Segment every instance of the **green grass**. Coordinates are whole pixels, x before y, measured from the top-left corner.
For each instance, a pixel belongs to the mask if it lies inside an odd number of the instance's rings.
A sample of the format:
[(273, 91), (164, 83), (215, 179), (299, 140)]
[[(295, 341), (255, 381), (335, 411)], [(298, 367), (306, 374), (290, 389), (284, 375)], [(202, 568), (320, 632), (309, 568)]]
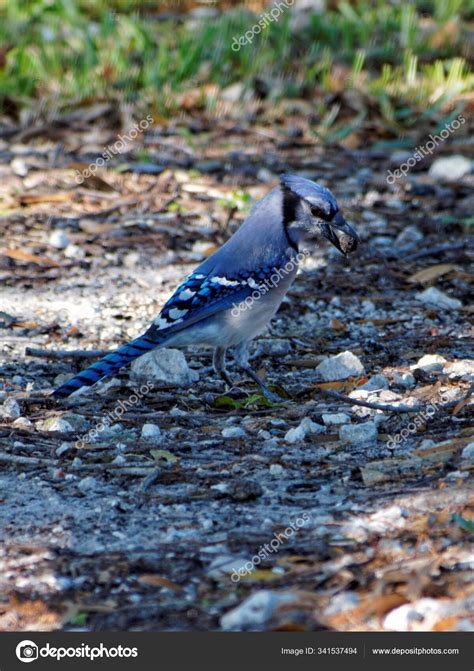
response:
[(407, 3), (361, 0), (353, 5), (344, 0), (333, 10), (313, 15), (297, 33), (292, 32), (287, 12), (238, 52), (232, 51), (232, 39), (248, 30), (260, 17), (239, 9), (225, 12), (218, 18), (191, 29), (188, 24), (156, 20), (156, 4), (122, 0), (94, 2), (76, 0), (8, 0), (0, 5), (0, 108), (36, 107), (40, 99), (46, 112), (50, 106), (62, 109), (96, 100), (126, 101), (136, 105), (136, 114), (151, 112), (156, 116), (169, 117), (181, 110), (181, 93), (202, 87), (201, 106), (211, 112), (216, 103), (216, 94), (206, 92), (204, 85), (212, 82), (221, 89), (240, 81), (246, 90), (254, 90), (256, 81), (263, 81), (269, 99), (300, 97), (315, 101), (315, 113), (321, 117), (315, 130), (323, 137), (338, 140), (365, 123), (368, 115), (362, 111), (342, 123), (341, 108), (321, 104), (321, 94), (340, 93), (333, 77), (336, 65), (346, 73), (343, 89), (357, 89), (380, 115), (389, 132), (414, 125), (421, 114), (439, 119), (440, 111), (460, 101), (473, 88), (474, 78), (470, 69), (469, 28), (474, 18), (474, 0), (440, 0)]

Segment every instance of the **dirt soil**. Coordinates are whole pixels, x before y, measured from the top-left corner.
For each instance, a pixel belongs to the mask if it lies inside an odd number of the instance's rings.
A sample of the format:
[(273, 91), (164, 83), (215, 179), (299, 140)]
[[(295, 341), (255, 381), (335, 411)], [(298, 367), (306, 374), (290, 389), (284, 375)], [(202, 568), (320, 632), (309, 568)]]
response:
[[(463, 221), (472, 216), (474, 176), (444, 182), (427, 174), (430, 163), (451, 153), (469, 154), (472, 146), (443, 147), (400, 182), (388, 186), (385, 171), (397, 165), (395, 157), (373, 150), (324, 149), (307, 132), (303, 117), (269, 129), (252, 122), (196, 121), (190, 139), (172, 130), (150, 131), (142, 141), (153, 162), (144, 162), (132, 151), (79, 186), (73, 172), (86, 167), (115, 136), (98, 109), (88, 128), (55, 125), (33, 136), (21, 134), (0, 140), (0, 193), (2, 199), (0, 261), (0, 437), (0, 630), (217, 630), (222, 628), (374, 630), (399, 629), (472, 630), (474, 622), (473, 549), (474, 514), (472, 398), (462, 402), (474, 380), (472, 312), (472, 237)], [(158, 385), (97, 434), (94, 441), (75, 445), (134, 393), (128, 370), (78, 398), (60, 403), (47, 398), (47, 391), (95, 359), (81, 355), (80, 350), (109, 350), (141, 333), (182, 279), (245, 219), (248, 192), (253, 200), (264, 196), (283, 171), (302, 174), (328, 185), (363, 239), (358, 252), (345, 259), (335, 249), (319, 248), (308, 258), (269, 331), (256, 341), (252, 364), (289, 398), (277, 405), (266, 404), (251, 381), (239, 379), (240, 393), (229, 394), (210, 369), (209, 352), (187, 350), (186, 359), (200, 379), (186, 386)], [(326, 383), (316, 369), (322, 360), (348, 350), (361, 360), (365, 372)], [(242, 609), (220, 620), (262, 589), (289, 598), (270, 600), (265, 613)], [(456, 302), (451, 307), (419, 297), (432, 286)], [(397, 412), (399, 403), (436, 407), (431, 414)], [(356, 391), (358, 400), (390, 406), (383, 412), (340, 399)], [(234, 571), (260, 553), (264, 556), (236, 580)], [(152, 439), (141, 436), (143, 425), (152, 423), (162, 431)], [(359, 389), (376, 375), (382, 375), (385, 388)], [(293, 524), (275, 551), (261, 550)], [(347, 440), (338, 420), (359, 432)], [(324, 428), (298, 429), (305, 417)], [(427, 364), (419, 361), (427, 354), (444, 357)], [(55, 357), (62, 350), (76, 354)]]

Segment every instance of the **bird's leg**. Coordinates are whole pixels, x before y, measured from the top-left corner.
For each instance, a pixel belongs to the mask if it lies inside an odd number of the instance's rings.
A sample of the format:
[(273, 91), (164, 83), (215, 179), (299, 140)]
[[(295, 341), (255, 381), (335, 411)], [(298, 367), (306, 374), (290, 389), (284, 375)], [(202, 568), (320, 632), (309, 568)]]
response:
[(263, 381), (251, 367), (249, 363), (249, 345), (248, 341), (245, 341), (236, 347), (233, 353), (234, 359), (236, 363), (241, 369), (244, 372), (259, 385), (265, 397), (272, 402), (281, 402), (282, 399), (276, 394), (269, 390)]
[(234, 385), (233, 382), (228, 373), (225, 366), (226, 348), (221, 347), (217, 347), (214, 351), (213, 356), (213, 366), (214, 370), (225, 382), (231, 389)]

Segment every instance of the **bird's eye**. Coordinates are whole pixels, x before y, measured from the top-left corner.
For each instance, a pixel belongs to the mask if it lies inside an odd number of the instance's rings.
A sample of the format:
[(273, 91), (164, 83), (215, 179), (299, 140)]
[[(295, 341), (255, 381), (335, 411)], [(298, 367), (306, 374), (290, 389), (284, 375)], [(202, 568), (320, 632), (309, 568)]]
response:
[(321, 208), (317, 206), (313, 205), (312, 205), (310, 209), (311, 213), (313, 216), (323, 220), (323, 221), (330, 222), (332, 219), (335, 213), (336, 212), (332, 211), (329, 213), (325, 211)]
[(316, 217), (323, 218), (323, 214), (320, 208), (316, 206), (311, 206), (310, 210), (312, 215)]

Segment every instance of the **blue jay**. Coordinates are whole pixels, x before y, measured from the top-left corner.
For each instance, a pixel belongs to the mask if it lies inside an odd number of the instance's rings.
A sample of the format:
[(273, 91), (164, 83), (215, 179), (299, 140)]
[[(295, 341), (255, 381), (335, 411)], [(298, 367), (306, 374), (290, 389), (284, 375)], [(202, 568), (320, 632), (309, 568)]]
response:
[(264, 199), (255, 204), (246, 220), (231, 238), (218, 250), (201, 264), (178, 288), (145, 333), (94, 364), (54, 391), (54, 397), (65, 398), (85, 385), (90, 386), (104, 377), (110, 375), (148, 351), (161, 346), (180, 347), (197, 344), (213, 348), (213, 368), (229, 386), (233, 386), (226, 369), (225, 360), (227, 348), (234, 348), (234, 358), (238, 366), (259, 385), (268, 397), (274, 397), (250, 366), (248, 358), (248, 343), (264, 330), (270, 319), (274, 316), (296, 275), (301, 251), (307, 241), (317, 241), (322, 235), (344, 254), (354, 251), (359, 241), (357, 233), (343, 218), (333, 195), (329, 190), (307, 179), (293, 175), (282, 175), (280, 186), (271, 190)]

